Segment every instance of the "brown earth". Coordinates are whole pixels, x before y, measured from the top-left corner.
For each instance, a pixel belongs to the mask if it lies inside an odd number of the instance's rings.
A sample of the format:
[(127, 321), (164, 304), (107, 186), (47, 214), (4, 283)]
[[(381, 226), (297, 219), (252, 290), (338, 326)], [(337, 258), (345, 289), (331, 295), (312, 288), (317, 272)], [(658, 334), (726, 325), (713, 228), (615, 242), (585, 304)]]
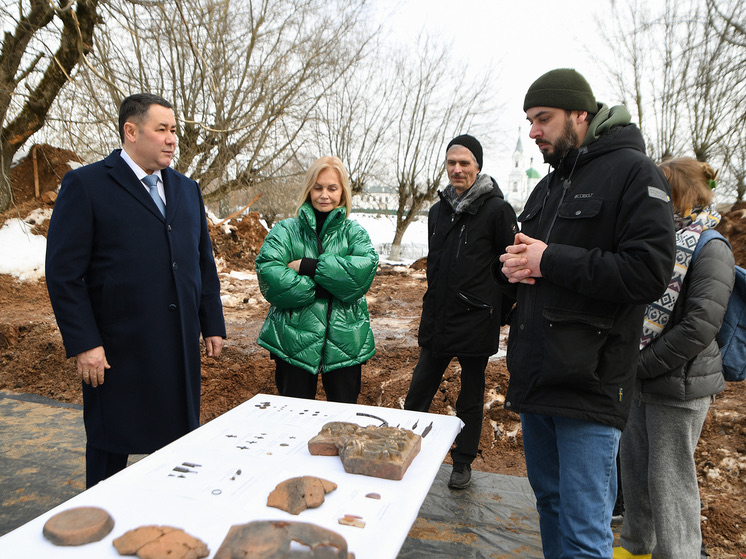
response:
[[(226, 234), (223, 227), (212, 230), (223, 290), (228, 339), (220, 359), (202, 358), (202, 421), (207, 422), (258, 393), (276, 393), (273, 379), (274, 367), (266, 351), (256, 345), (256, 336), (268, 309), (250, 269), (264, 235), (255, 213), (233, 225)], [(65, 402), (83, 403), (73, 360), (65, 360), (61, 338), (53, 317), (44, 281), (20, 282), (8, 275), (0, 275), (0, 389), (37, 394)], [(703, 534), (708, 553), (715, 558), (746, 557), (746, 426), (743, 409), (746, 398), (746, 382), (729, 384), (710, 409), (695, 456), (703, 505)], [(376, 340), (377, 353), (363, 368), (363, 385), (359, 404), (401, 408), (418, 354), (416, 335), (426, 282), (423, 270), (416, 268), (381, 266), (367, 297)], [(487, 402), (480, 454), (473, 466), (478, 470), (525, 477), (519, 416), (502, 408), (501, 404), (509, 379), (503, 359), (494, 359), (487, 365)], [(35, 199), (32, 166), (14, 167), (15, 207), (0, 217), (0, 226), (8, 218), (23, 217), (46, 203)], [(746, 211), (726, 213), (720, 228), (731, 239), (739, 265), (744, 266), (746, 243)], [(459, 386), (458, 364), (451, 364), (430, 410), (435, 413), (453, 413)], [(41, 193), (55, 189), (67, 165), (59, 165), (47, 183), (42, 182)], [(44, 160), (75, 160), (68, 154), (46, 147)], [(36, 233), (46, 234), (46, 222), (36, 225)], [(324, 398), (320, 387), (317, 398)]]

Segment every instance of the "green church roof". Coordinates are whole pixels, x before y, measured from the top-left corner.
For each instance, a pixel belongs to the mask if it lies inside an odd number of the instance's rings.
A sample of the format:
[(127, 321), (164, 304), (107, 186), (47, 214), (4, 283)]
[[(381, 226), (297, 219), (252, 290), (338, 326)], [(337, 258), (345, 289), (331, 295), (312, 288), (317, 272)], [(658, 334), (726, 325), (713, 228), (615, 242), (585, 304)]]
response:
[(542, 178), (538, 171), (532, 167), (526, 170), (526, 174), (529, 179), (538, 179)]

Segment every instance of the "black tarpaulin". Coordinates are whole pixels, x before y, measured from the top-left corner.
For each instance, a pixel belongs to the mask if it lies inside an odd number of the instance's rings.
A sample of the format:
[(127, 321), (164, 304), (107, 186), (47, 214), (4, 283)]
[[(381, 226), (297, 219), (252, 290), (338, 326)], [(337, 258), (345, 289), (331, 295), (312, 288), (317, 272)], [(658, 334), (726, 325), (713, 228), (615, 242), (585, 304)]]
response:
[(542, 558), (539, 524), (532, 490), (526, 478), (473, 471), (471, 484), (466, 490), (450, 490), (447, 485), (452, 466), (443, 464), (420, 510), (418, 517), (398, 555), (398, 559), (420, 559), (426, 557), (451, 558)]

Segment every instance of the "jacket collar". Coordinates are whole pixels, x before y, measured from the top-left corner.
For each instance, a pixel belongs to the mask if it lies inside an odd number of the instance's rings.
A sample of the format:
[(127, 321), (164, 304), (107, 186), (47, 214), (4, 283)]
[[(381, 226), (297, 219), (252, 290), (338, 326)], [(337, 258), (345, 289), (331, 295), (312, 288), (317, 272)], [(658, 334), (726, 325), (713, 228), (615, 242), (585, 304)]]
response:
[(180, 187), (181, 177), (169, 167), (161, 170), (161, 178), (164, 184), (164, 189), (166, 197), (166, 218), (163, 217), (146, 190), (131, 168), (121, 156), (121, 149), (115, 149), (110, 155), (105, 158), (104, 163), (109, 170), (111, 178), (159, 218), (170, 221), (180, 204), (183, 192)]
[(439, 192), (441, 200), (448, 204), (451, 210), (457, 214), (464, 213), (475, 214), (479, 208), (490, 194), (495, 194), (502, 197), (496, 183), (492, 177), (486, 174), (480, 173), (471, 187), (459, 197), (454, 187), (450, 184), (441, 192)]
[[(316, 216), (310, 203), (306, 202), (298, 209), (298, 218), (302, 225), (310, 229), (315, 235), (316, 231)], [(346, 218), (346, 207), (341, 206), (331, 211), (322, 228), (321, 234), (333, 229), (338, 228)]]

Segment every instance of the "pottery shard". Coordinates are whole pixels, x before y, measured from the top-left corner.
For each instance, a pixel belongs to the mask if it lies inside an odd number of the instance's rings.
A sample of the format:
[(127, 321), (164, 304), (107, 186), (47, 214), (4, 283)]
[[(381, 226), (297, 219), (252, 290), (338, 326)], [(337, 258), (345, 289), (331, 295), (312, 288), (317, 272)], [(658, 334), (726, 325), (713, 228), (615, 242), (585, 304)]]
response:
[(176, 530), (146, 544), (138, 550), (137, 556), (143, 559), (197, 559), (209, 556), (209, 550), (206, 544), (200, 540), (180, 530)]
[(343, 463), (344, 468), (347, 473), (359, 474), (394, 480), (401, 480), (421, 447), (421, 437), (410, 430), (385, 426), (380, 427), (372, 426), (362, 427), (354, 424), (341, 422), (330, 422), (323, 426), (321, 431), (308, 442), (309, 452), (314, 455), (331, 455), (330, 446), (332, 441)]
[(120, 555), (136, 555), (142, 559), (197, 559), (209, 556), (209, 550), (205, 543), (180, 529), (166, 526), (156, 526), (151, 525), (140, 527), (129, 531), (113, 541), (113, 543)]
[(177, 529), (172, 527), (151, 525), (147, 526), (143, 526), (130, 530), (112, 541), (120, 555), (135, 555), (140, 548), (149, 542)]
[[(312, 524), (297, 522), (273, 521), (257, 521), (246, 524), (232, 526), (213, 559), (280, 559), (294, 557), (309, 559), (354, 559), (354, 554), (348, 552), (347, 543), (343, 537), (335, 532)], [(292, 542), (296, 544), (291, 552)], [(303, 545), (306, 549), (298, 548)]]
[(43, 526), (43, 535), (54, 544), (60, 546), (76, 546), (101, 540), (113, 529), (114, 521), (106, 511), (97, 507), (78, 507), (63, 511), (51, 517)]
[(337, 488), (336, 484), (330, 481), (310, 476), (303, 476), (284, 480), (268, 495), (267, 506), (278, 508), (295, 515), (308, 508), (317, 508), (324, 502), (325, 494), (330, 492)]

